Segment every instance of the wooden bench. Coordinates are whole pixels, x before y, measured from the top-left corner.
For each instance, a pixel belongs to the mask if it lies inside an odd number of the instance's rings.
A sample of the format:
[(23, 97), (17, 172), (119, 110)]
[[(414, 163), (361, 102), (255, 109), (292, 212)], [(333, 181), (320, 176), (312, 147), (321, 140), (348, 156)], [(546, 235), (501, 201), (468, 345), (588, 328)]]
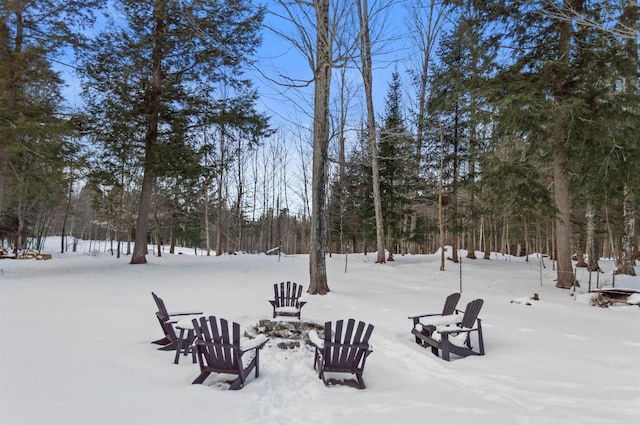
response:
[[(483, 303), (483, 299), (477, 299), (468, 303), (462, 315), (450, 315), (446, 321), (444, 317), (432, 324), (415, 324), (411, 332), (415, 337), (417, 343), (426, 347), (431, 347), (432, 353), (437, 356), (441, 351), (441, 358), (449, 362), (451, 354), (455, 354), (462, 357), (473, 355), (484, 355), (484, 347), (481, 322), (478, 316)], [(476, 350), (472, 344), (477, 344)], [(455, 313), (461, 313), (457, 309)], [(475, 341), (472, 341), (472, 334)]]

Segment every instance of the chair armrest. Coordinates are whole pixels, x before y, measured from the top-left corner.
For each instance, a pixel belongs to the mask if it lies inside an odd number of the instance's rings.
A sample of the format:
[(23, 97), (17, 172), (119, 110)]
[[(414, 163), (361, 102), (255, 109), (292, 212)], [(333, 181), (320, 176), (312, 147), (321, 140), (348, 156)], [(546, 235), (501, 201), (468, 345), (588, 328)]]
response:
[(195, 315), (201, 315), (204, 313), (200, 311), (178, 311), (176, 312), (170, 312), (168, 313), (170, 317), (172, 316), (176, 316)]
[(424, 317), (437, 316), (441, 316), (441, 314), (439, 313), (434, 313), (432, 314), (424, 314), (420, 315), (408, 316), (408, 319), (418, 319)]
[(165, 321), (166, 323), (175, 324), (183, 322), (189, 322), (188, 326), (192, 327), (192, 325), (191, 321), (194, 319), (198, 319), (203, 316), (201, 315), (203, 314), (197, 314), (197, 313), (192, 315), (178, 316), (173, 317), (171, 316), (166, 320)]
[(453, 325), (461, 323), (463, 316), (458, 314), (454, 314), (450, 315), (443, 316), (437, 315), (431, 316), (430, 320), (420, 321), (414, 325), (420, 324), (424, 326), (430, 326), (428, 325), (437, 326)]
[(298, 305), (299, 303), (299, 308), (302, 308), (307, 302), (306, 300), (300, 299), (299, 298)]
[(317, 348), (322, 350), (324, 347), (324, 340), (320, 339), (319, 335), (318, 334), (315, 330), (311, 330), (308, 334), (311, 343)]
[(263, 334), (258, 334), (255, 338), (248, 340), (242, 341), (240, 344), (240, 350), (243, 352), (249, 351), (249, 350), (261, 348), (269, 339)]
[(452, 334), (465, 333), (469, 333), (473, 331), (477, 331), (480, 329), (476, 328), (466, 328), (454, 327), (456, 328), (451, 328), (437, 329), (438, 333), (443, 334), (448, 334), (446, 335)]

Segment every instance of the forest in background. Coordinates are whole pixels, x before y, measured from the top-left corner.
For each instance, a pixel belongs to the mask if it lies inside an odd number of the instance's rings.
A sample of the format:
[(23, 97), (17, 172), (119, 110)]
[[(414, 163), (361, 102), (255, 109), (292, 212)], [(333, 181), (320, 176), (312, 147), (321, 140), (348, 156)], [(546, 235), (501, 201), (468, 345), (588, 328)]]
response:
[[(620, 273), (632, 274), (638, 252), (636, 196), (640, 193), (638, 47), (638, 1), (530, 0), (356, 1), (271, 1), (262, 6), (243, 0), (76, 1), (72, 0), (2, 1), (0, 25), (0, 238), (9, 254), (39, 247), (46, 236), (65, 235), (61, 250), (73, 249), (73, 239), (112, 240), (113, 255), (136, 256), (135, 245), (198, 246), (215, 255), (237, 251), (262, 252), (278, 246), (284, 253), (309, 253), (314, 240), (314, 194), (322, 205), (320, 231), (323, 252), (386, 252), (385, 262), (397, 255), (435, 252), (440, 246), (453, 246), (448, 255), (457, 262), (460, 247), (473, 259), (478, 252), (520, 255), (535, 252), (577, 261), (595, 271), (598, 257), (618, 257)], [(277, 37), (284, 50), (298, 51), (309, 77), (269, 67), (260, 55), (261, 36)], [(71, 109), (63, 95), (65, 83), (56, 68), (70, 51), (84, 106)], [(328, 144), (324, 153), (316, 150), (319, 68), (327, 66), (326, 108)], [(386, 89), (380, 106), (370, 103), (371, 68), (394, 68), (389, 80), (373, 84)], [(282, 97), (263, 109), (255, 81), (269, 81)], [(327, 57), (313, 41), (326, 29)], [(324, 177), (313, 183), (317, 154)], [(401, 45), (402, 59), (382, 64)], [(309, 19), (320, 15), (320, 4), (327, 6), (326, 21)], [(300, 111), (307, 119), (291, 119), (288, 110)]]

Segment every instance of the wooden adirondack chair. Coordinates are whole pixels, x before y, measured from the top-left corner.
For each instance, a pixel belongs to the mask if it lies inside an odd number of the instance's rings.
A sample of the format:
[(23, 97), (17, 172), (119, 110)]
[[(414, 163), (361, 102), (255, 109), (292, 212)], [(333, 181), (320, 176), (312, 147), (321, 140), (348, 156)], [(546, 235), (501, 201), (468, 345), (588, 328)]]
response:
[(332, 322), (326, 322), (323, 340), (318, 336), (317, 332), (313, 330), (309, 332), (309, 339), (315, 347), (314, 367), (319, 373), (319, 377), (327, 385), (338, 381), (327, 378), (326, 373), (346, 373), (355, 374), (358, 388), (364, 389), (365, 385), (362, 377), (367, 357), (372, 353), (372, 348), (369, 343), (369, 339), (375, 326), (359, 321), (356, 327), (355, 319), (349, 319), (345, 329), (343, 320), (336, 321), (335, 329), (332, 329)]
[[(411, 333), (426, 346), (430, 346), (432, 351), (437, 356), (441, 350), (441, 356), (443, 360), (449, 361), (451, 353), (463, 357), (474, 355), (484, 355), (484, 347), (481, 322), (478, 316), (483, 303), (483, 299), (477, 299), (468, 303), (460, 321), (454, 324), (442, 324), (424, 325), (422, 330), (414, 328)], [(476, 335), (477, 351), (472, 345), (471, 335)]]
[(162, 345), (159, 349), (165, 351), (175, 350), (178, 346), (179, 339), (176, 334), (174, 326), (178, 321), (191, 318), (190, 316), (198, 316), (204, 313), (197, 311), (173, 312), (169, 313), (165, 305), (164, 301), (153, 292), (152, 295), (158, 309), (156, 316), (159, 323), (165, 336), (151, 343)]
[(273, 308), (273, 319), (277, 316), (287, 316), (300, 318), (301, 313), (301, 309), (306, 303), (306, 301), (301, 300), (303, 287), (294, 282), (287, 281), (286, 283), (282, 282), (274, 284), (274, 299), (269, 301)]
[[(454, 317), (457, 313), (456, 308), (462, 294), (456, 292), (447, 296), (442, 312), (438, 313), (425, 314), (407, 317), (413, 321), (413, 330), (418, 329), (422, 332), (425, 328), (426, 325), (432, 325), (444, 322), (457, 323), (461, 318), (460, 316)], [(416, 336), (415, 339), (416, 343), (421, 344), (421, 339)]]
[(234, 322), (230, 323), (224, 319), (211, 316), (192, 320), (193, 326), (196, 336), (195, 344), (200, 370), (200, 374), (191, 384), (201, 384), (212, 373), (219, 373), (237, 375), (236, 379), (230, 385), (230, 390), (237, 390), (243, 388), (251, 371), (255, 368), (255, 377), (259, 377), (259, 349), (269, 340), (263, 333), (251, 340), (241, 341), (240, 325)]

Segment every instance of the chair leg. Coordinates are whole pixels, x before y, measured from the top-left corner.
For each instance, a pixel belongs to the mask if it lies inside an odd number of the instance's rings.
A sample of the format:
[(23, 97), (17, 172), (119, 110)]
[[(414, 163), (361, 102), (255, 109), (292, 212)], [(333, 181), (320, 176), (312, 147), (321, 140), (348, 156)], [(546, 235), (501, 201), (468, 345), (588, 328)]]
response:
[(192, 382), (192, 386), (194, 384), (202, 384), (206, 378), (210, 375), (211, 372), (208, 372), (204, 371), (206, 372), (201, 372), (199, 376)]
[(169, 351), (176, 350), (177, 346), (177, 344), (176, 342), (172, 342), (165, 346), (158, 348), (158, 350), (165, 351)]
[(152, 341), (152, 344), (163, 345), (163, 346), (169, 344), (170, 342), (171, 341), (167, 338), (165, 337), (160, 339), (159, 339), (155, 341)]
[(187, 356), (190, 352), (192, 356), (192, 363), (196, 363), (196, 358), (195, 335), (195, 331), (193, 330), (189, 330), (187, 336), (186, 347), (185, 347), (183, 352), (184, 356)]
[(256, 379), (259, 375), (259, 348), (256, 348), (255, 359), (254, 358), (255, 364), (255, 377)]
[(237, 379), (236, 379), (231, 383), (230, 390), (238, 390), (244, 387), (244, 380), (242, 375), (239, 375)]
[(322, 379), (326, 386), (327, 385), (328, 385), (326, 380), (325, 379), (324, 371), (324, 367), (320, 360), (320, 362), (318, 366), (318, 375), (319, 379)]
[(443, 341), (442, 348), (442, 359), (446, 361), (450, 361), (450, 350), (448, 341)]
[(365, 385), (363, 380), (362, 375), (361, 373), (356, 373), (356, 378), (360, 389), (365, 389)]
[(318, 371), (318, 352), (317, 348), (316, 348), (314, 356), (314, 362), (313, 364), (314, 370)]
[(176, 348), (176, 352), (174, 360), (174, 364), (178, 364), (179, 362), (180, 355), (183, 351), (184, 348), (186, 355), (186, 349), (183, 347), (185, 343), (188, 343), (188, 341), (184, 341), (184, 329), (181, 329), (180, 332), (178, 339)]

